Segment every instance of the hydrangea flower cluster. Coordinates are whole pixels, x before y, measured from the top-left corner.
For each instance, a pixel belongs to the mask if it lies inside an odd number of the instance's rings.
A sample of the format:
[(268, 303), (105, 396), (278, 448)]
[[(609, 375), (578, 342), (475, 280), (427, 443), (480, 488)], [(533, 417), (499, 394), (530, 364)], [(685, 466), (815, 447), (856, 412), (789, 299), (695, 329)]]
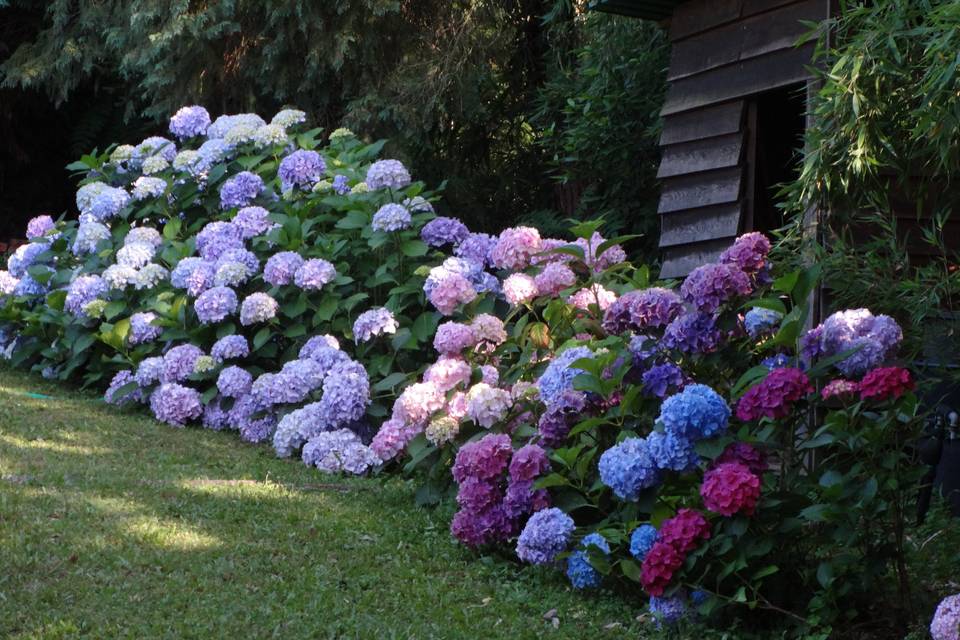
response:
[(549, 508), (537, 512), (528, 521), (518, 539), (516, 548), (518, 557), (522, 560), (534, 564), (551, 564), (561, 552), (565, 551), (569, 544), (574, 528), (574, 522), (570, 517), (558, 508)]
[(609, 542), (598, 533), (591, 533), (583, 538), (580, 545), (581, 548), (568, 555), (566, 575), (575, 589), (587, 589), (599, 587), (602, 581), (602, 576), (589, 562), (588, 550), (592, 548), (597, 550), (608, 556), (610, 552)]
[(802, 340), (803, 354), (809, 358), (830, 357), (851, 351), (850, 355), (834, 365), (847, 377), (858, 377), (882, 364), (895, 353), (902, 339), (902, 331), (896, 321), (885, 315), (874, 316), (868, 309), (855, 309), (837, 312), (828, 317), (824, 322), (805, 334)]
[(737, 405), (737, 418), (744, 421), (758, 420), (763, 417), (777, 419), (789, 415), (794, 404), (813, 390), (808, 377), (803, 371), (790, 367), (783, 367), (772, 370), (763, 381), (749, 389), (741, 398)]
[(696, 548), (703, 541), (711, 538), (711, 528), (709, 523), (700, 513), (690, 509), (681, 509), (675, 516), (662, 523), (656, 540), (647, 552), (641, 565), (641, 585), (650, 596), (661, 597), (672, 581), (675, 574), (683, 564), (688, 553)]
[(747, 467), (737, 462), (722, 462), (706, 472), (701, 489), (701, 495), (707, 509), (724, 516), (731, 516), (739, 512), (752, 517), (760, 495), (760, 478)]
[(411, 177), (408, 171), (400, 161), (391, 159), (377, 160), (368, 168), (365, 183), (370, 190), (386, 189), (401, 190), (408, 186), (411, 182)]
[(939, 603), (930, 625), (930, 632), (932, 640), (960, 640), (960, 594), (955, 594), (945, 598)]
[(354, 338), (356, 343), (367, 342), (377, 336), (388, 334), (394, 334), (398, 328), (399, 324), (390, 310), (384, 307), (378, 307), (363, 312), (355, 321), (353, 327)]
[(912, 390), (915, 386), (910, 372), (904, 368), (896, 367), (876, 368), (866, 374), (859, 385), (860, 396), (863, 400), (876, 402), (888, 399), (895, 399)]

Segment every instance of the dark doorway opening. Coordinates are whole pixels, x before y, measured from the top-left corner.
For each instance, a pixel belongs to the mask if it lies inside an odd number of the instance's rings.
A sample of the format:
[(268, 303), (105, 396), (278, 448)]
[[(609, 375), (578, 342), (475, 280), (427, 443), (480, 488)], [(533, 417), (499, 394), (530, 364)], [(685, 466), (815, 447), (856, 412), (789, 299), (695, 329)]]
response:
[(751, 175), (751, 186), (747, 196), (751, 198), (750, 217), (750, 230), (767, 232), (782, 227), (785, 223), (783, 212), (778, 206), (777, 187), (796, 178), (799, 170), (805, 125), (806, 103), (806, 85), (796, 84), (760, 94), (751, 101), (748, 111), (748, 127)]

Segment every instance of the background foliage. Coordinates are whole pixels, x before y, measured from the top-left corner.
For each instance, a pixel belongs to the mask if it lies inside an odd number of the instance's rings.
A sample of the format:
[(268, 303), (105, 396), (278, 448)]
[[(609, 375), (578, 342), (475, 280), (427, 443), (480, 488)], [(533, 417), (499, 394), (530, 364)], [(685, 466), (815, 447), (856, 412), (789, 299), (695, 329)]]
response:
[[(71, 158), (116, 139), (134, 139), (162, 123), (182, 104), (204, 104), (213, 112), (272, 112), (291, 102), (308, 111), (316, 124), (329, 131), (343, 123), (367, 139), (391, 138), (387, 154), (401, 159), (428, 183), (448, 179), (445, 196), (452, 211), (477, 230), (493, 230), (535, 210), (543, 222), (574, 213), (570, 197), (554, 188), (554, 179), (574, 185), (572, 203), (585, 188), (584, 213), (605, 213), (617, 226), (649, 231), (655, 192), (656, 113), (664, 85), (665, 45), (658, 26), (584, 10), (582, 0), (353, 0), (331, 3), (284, 0), (277, 2), (116, 2), (14, 0), (0, 4), (0, 122), (11, 123), (2, 153), (13, 160), (2, 177), (5, 193), (24, 183), (64, 181), (61, 169)], [(69, 193), (54, 188), (45, 202), (16, 197), (8, 204), (1, 236), (15, 234), (40, 205), (58, 213), (68, 207)], [(51, 133), (45, 148), (36, 143), (46, 130)], [(63, 149), (63, 138), (70, 140), (70, 154)]]

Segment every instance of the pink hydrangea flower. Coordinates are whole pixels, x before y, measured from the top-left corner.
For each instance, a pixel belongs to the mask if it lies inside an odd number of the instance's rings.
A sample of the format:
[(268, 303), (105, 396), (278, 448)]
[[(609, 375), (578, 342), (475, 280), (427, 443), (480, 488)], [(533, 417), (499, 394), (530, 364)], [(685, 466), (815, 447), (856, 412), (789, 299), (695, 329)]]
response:
[(491, 253), (490, 259), (494, 266), (501, 269), (520, 270), (530, 265), (533, 255), (541, 251), (541, 239), (538, 229), (523, 226), (505, 229), (500, 235)]
[(430, 302), (444, 315), (451, 315), (456, 309), (458, 305), (468, 303), (476, 298), (477, 293), (472, 284), (468, 279), (457, 273), (450, 272), (438, 282), (429, 295)]
[(620, 245), (615, 244), (608, 247), (598, 256), (597, 254), (601, 245), (607, 240), (598, 232), (594, 232), (589, 240), (582, 238), (578, 238), (575, 242), (576, 245), (581, 247), (584, 251), (586, 264), (596, 272), (601, 272), (611, 266), (624, 262), (626, 259), (626, 253)]
[(601, 284), (595, 284), (588, 288), (584, 288), (571, 295), (567, 302), (580, 309), (588, 310), (591, 305), (597, 305), (601, 311), (606, 311), (617, 299), (617, 295), (613, 292), (606, 289)]
[(664, 521), (659, 529), (658, 540), (669, 544), (682, 554), (688, 553), (697, 547), (701, 541), (709, 539), (711, 535), (711, 526), (705, 517), (697, 511), (690, 509), (680, 509), (675, 516)]
[(644, 589), (649, 595), (658, 597), (662, 595), (673, 579), (674, 574), (684, 564), (685, 556), (667, 542), (657, 541), (648, 552), (643, 561), (641, 568), (641, 583)]
[(465, 385), (469, 384), (472, 372), (471, 366), (464, 359), (457, 357), (442, 356), (424, 372), (423, 381), (435, 384), (441, 391), (446, 392), (460, 385)]
[(509, 391), (493, 387), (483, 381), (473, 386), (467, 393), (467, 414), (474, 422), (483, 427), (489, 428), (504, 418), (512, 405), (512, 400)]
[(503, 283), (502, 288), (505, 298), (511, 305), (516, 306), (527, 303), (537, 297), (538, 293), (538, 289), (533, 278), (523, 273), (515, 273), (506, 278)]
[(880, 401), (890, 398), (896, 399), (908, 391), (913, 389), (915, 385), (908, 370), (900, 367), (886, 367), (874, 369), (865, 375), (859, 386), (861, 399), (872, 401)]
[(383, 423), (380, 429), (373, 439), (370, 445), (371, 450), (384, 462), (394, 459), (403, 451), (416, 434), (416, 430), (405, 425), (402, 420), (392, 419)]
[(576, 281), (576, 277), (572, 270), (564, 264), (553, 262), (546, 265), (540, 273), (535, 277), (534, 282), (539, 295), (557, 295), (561, 291), (574, 285)]
[(500, 319), (495, 316), (488, 314), (479, 314), (472, 321), (470, 326), (474, 333), (478, 348), (481, 352), (490, 351), (506, 341), (507, 336), (504, 324)]
[(826, 384), (821, 391), (821, 397), (825, 400), (829, 400), (834, 398), (841, 399), (849, 399), (855, 397), (859, 389), (858, 383), (844, 379), (835, 379)]
[(416, 427), (418, 431), (422, 429), (432, 416), (435, 413), (443, 408), (445, 400), (444, 394), (438, 385), (432, 382), (422, 382), (413, 384), (405, 388), (394, 404), (393, 411), (393, 418), (399, 420), (408, 426)]

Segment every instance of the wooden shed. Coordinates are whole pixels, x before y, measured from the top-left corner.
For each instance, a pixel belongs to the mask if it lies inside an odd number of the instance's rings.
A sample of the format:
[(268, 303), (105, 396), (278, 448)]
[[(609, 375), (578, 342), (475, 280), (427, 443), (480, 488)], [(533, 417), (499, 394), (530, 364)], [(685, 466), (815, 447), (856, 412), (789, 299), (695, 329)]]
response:
[(813, 42), (797, 47), (797, 40), (810, 29), (809, 21), (823, 21), (834, 11), (831, 0), (592, 0), (592, 8), (666, 23), (672, 45), (661, 139), (662, 158), (658, 176), (663, 181), (659, 209), (661, 227), (662, 277), (677, 277), (718, 256), (738, 234), (753, 230), (765, 231), (782, 226), (783, 221), (773, 199), (773, 186), (790, 179), (804, 131)]

